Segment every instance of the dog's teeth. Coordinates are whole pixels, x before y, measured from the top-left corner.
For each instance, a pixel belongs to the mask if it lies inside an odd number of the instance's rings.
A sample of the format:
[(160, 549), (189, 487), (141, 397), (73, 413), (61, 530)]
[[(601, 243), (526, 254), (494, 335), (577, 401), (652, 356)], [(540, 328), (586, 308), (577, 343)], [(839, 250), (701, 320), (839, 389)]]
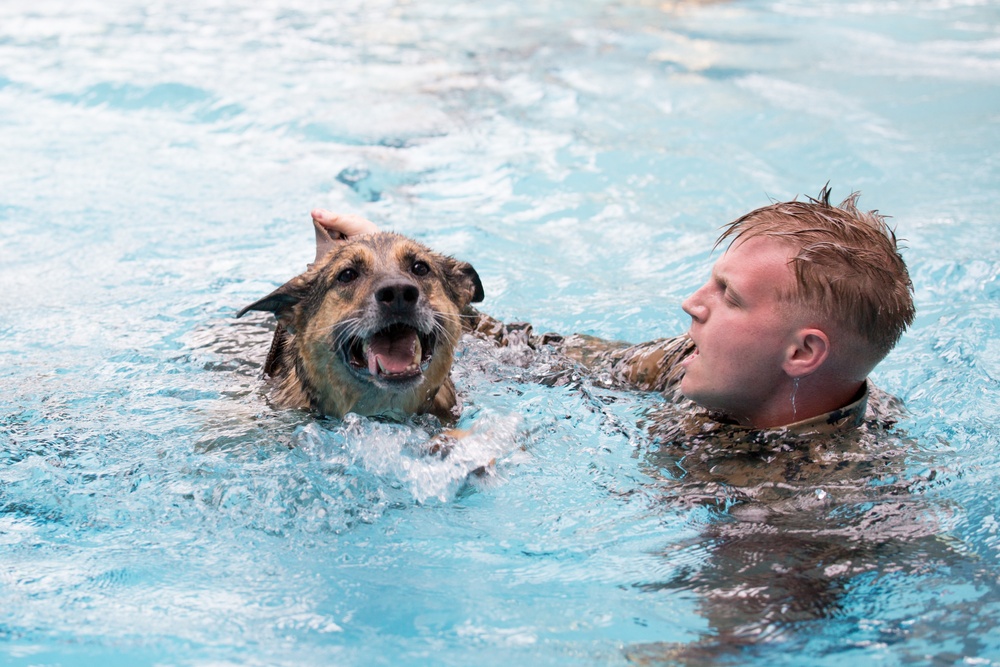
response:
[(414, 348), (413, 365), (419, 365), (422, 357), (422, 346), (418, 336), (415, 342)]

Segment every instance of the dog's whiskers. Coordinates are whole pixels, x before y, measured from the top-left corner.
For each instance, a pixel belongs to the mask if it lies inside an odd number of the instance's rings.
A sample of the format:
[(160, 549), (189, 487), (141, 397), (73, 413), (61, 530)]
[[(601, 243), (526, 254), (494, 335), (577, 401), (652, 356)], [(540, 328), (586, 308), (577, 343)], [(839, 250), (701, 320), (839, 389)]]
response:
[(334, 324), (322, 331), (322, 333), (334, 333), (333, 346), (336, 350), (342, 347), (345, 343), (353, 338), (357, 338), (361, 332), (363, 317), (353, 317), (341, 321)]
[[(455, 315), (448, 313), (437, 313), (434, 319), (433, 326), (433, 332), (435, 336), (446, 339), (452, 346), (456, 344), (461, 335), (462, 328), (460, 323), (461, 315)], [(457, 325), (449, 328), (449, 324)]]

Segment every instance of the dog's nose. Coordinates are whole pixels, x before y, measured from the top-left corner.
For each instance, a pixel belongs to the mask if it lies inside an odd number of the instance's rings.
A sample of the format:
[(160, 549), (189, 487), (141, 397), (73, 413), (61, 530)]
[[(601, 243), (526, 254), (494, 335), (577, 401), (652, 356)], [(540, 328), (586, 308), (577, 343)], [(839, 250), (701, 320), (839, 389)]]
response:
[(417, 302), (419, 297), (419, 290), (417, 286), (411, 283), (404, 282), (381, 285), (376, 291), (375, 296), (377, 302), (383, 306), (394, 312), (404, 312), (413, 308)]

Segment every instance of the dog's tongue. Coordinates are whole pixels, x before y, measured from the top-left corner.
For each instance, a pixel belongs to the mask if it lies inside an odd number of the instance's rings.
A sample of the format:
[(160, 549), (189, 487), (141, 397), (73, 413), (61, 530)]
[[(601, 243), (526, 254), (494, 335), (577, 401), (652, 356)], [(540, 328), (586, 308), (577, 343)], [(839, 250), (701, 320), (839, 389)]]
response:
[(389, 333), (378, 333), (372, 336), (368, 343), (366, 353), (369, 372), (374, 376), (383, 375), (396, 375), (407, 371), (418, 365), (421, 353), (419, 340), (415, 331), (411, 329)]

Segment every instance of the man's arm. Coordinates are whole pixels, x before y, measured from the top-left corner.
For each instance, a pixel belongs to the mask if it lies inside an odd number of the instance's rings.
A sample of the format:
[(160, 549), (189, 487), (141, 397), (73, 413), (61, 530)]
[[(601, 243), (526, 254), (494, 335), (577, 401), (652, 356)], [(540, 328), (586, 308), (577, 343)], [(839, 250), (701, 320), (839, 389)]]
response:
[(612, 385), (644, 391), (666, 392), (676, 387), (683, 375), (683, 370), (679, 363), (693, 350), (694, 345), (686, 335), (632, 345), (621, 342), (612, 342), (585, 335), (577, 334), (563, 340), (561, 351)]

